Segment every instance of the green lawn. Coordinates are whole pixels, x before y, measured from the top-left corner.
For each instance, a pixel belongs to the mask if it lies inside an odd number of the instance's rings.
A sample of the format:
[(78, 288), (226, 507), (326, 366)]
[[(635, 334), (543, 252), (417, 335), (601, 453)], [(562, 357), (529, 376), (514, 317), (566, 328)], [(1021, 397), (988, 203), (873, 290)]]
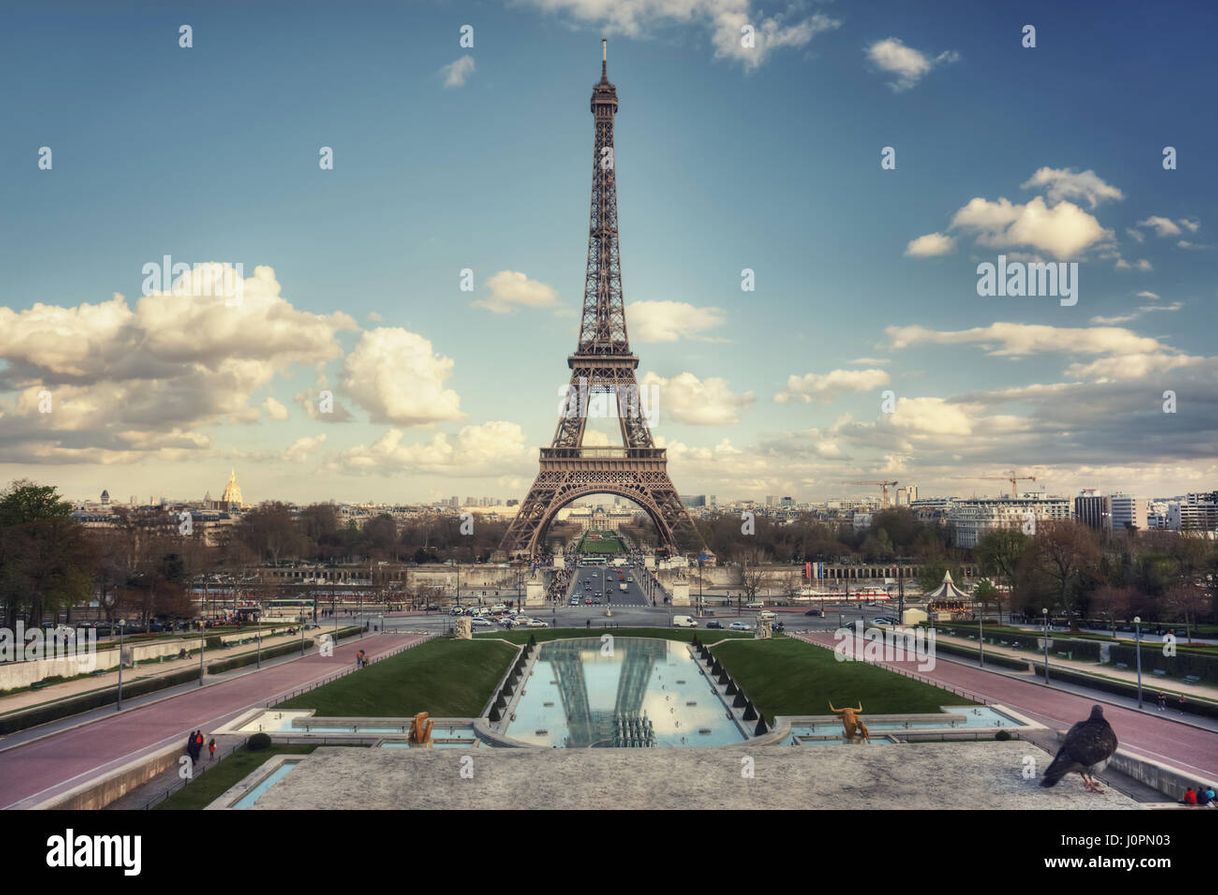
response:
[(223, 759), (213, 767), (207, 769), (194, 780), (165, 800), (153, 806), (157, 810), (201, 810), (273, 756), (284, 754), (309, 754), (317, 747), (310, 745), (274, 745), (268, 749), (254, 752), (243, 748)]
[(770, 719), (777, 715), (829, 714), (829, 701), (836, 707), (855, 707), (861, 702), (867, 714), (938, 712), (942, 704), (964, 705), (972, 702), (952, 693), (861, 662), (838, 662), (832, 651), (787, 638), (722, 643), (712, 649), (754, 704)]
[(601, 532), (601, 539), (593, 540), (586, 537), (582, 538), (579, 548), (579, 553), (592, 554), (604, 554), (625, 553), (625, 547), (617, 536), (608, 532)]
[(516, 655), (516, 650), (507, 644), (484, 640), (434, 639), (280, 704), (278, 708), (315, 708), (319, 717), (409, 717), (423, 710), (437, 717), (478, 717)]
[(711, 630), (680, 628), (649, 628), (645, 627), (601, 628), (594, 627), (590, 628), (577, 627), (573, 628), (545, 628), (488, 632), (475, 635), (477, 639), (501, 639), (517, 644), (527, 643), (531, 634), (538, 643), (559, 639), (582, 637), (599, 637), (607, 633), (617, 637), (648, 637), (690, 642), (695, 634), (705, 643), (712, 644), (724, 639), (753, 638), (752, 632), (738, 632), (726, 630)]

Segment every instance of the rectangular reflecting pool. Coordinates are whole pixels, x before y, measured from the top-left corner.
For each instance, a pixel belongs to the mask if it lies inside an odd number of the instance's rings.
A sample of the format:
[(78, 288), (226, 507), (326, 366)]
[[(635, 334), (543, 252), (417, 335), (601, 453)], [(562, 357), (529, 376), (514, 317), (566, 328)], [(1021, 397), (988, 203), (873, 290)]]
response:
[[(945, 714), (963, 716), (963, 720), (937, 720), (931, 717), (908, 721), (871, 721), (862, 716), (871, 732), (887, 732), (937, 730), (963, 730), (1006, 727), (1013, 728), (1024, 726), (1022, 722), (988, 706), (942, 706)], [(842, 722), (836, 719), (810, 724), (791, 724), (792, 744), (807, 745), (822, 737), (840, 737), (842, 732)]]
[(285, 777), (299, 765), (299, 760), (288, 760), (281, 764), (246, 793), (238, 800), (231, 805), (231, 809), (242, 810), (249, 810), (264, 795), (266, 791)]
[(564, 748), (717, 746), (743, 742), (746, 737), (684, 643), (659, 639), (618, 637), (606, 641), (593, 637), (543, 643), (506, 732), (507, 737), (534, 745)]

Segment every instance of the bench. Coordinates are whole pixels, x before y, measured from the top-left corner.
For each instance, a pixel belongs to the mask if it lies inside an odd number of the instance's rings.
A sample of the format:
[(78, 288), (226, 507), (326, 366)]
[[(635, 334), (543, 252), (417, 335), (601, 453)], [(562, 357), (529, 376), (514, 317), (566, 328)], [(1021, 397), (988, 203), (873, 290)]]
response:
[(1158, 677), (1167, 677), (1167, 671), (1162, 669), (1153, 669), (1153, 674)]
[(1189, 675), (1184, 678), (1184, 682), (1191, 684), (1197, 684), (1201, 683), (1201, 678), (1197, 675)]
[(1123, 662), (1115, 663), (1115, 668), (1121, 670), (1128, 670), (1128, 664)]
[(44, 688), (48, 686), (47, 682), (43, 680), (33, 682), (30, 686), (30, 690), (39, 690)]

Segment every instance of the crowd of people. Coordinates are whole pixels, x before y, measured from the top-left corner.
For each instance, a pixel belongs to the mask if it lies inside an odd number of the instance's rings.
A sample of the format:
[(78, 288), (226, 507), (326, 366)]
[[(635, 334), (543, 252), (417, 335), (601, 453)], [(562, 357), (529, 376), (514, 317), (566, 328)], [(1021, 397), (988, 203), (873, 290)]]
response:
[(1195, 789), (1191, 787), (1187, 788), (1181, 803), (1191, 807), (1218, 807), (1218, 797), (1212, 784), (1203, 786), (1199, 784)]

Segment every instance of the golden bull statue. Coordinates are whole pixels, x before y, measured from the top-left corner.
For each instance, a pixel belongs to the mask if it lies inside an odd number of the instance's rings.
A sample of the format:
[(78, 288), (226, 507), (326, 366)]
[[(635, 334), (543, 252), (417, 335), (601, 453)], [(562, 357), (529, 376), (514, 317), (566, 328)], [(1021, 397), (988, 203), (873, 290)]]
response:
[(433, 722), (429, 717), (429, 712), (422, 712), (417, 713), (411, 725), (410, 738), (410, 742), (415, 745), (422, 746), (430, 746)]
[(847, 708), (835, 709), (830, 701), (829, 707), (832, 712), (841, 716), (843, 727), (843, 736), (849, 743), (869, 741), (869, 729), (858, 716), (864, 711), (860, 701), (857, 709)]

